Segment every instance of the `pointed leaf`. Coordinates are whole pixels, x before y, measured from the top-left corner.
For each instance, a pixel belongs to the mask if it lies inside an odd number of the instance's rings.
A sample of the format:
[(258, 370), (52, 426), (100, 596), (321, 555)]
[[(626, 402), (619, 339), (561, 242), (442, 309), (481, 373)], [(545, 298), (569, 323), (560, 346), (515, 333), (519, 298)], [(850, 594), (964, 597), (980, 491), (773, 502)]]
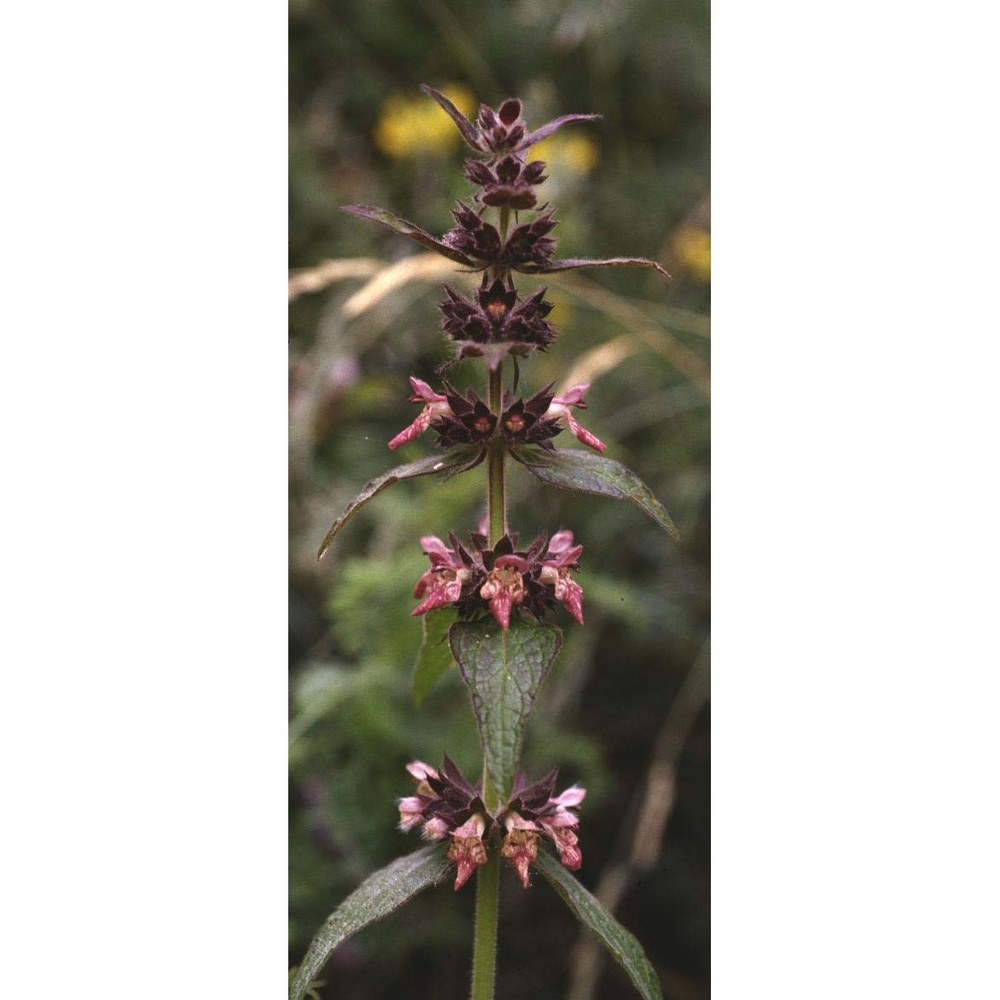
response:
[(421, 91), (436, 101), (439, 105), (453, 120), (467, 144), (477, 151), (483, 151), (479, 131), (458, 109), (447, 97), (427, 85), (420, 85)]
[(448, 633), (451, 649), (469, 688), (482, 742), (485, 770), (496, 791), (505, 797), (510, 790), (519, 762), (525, 726), (541, 684), (561, 645), (561, 632), (554, 627), (513, 620), (506, 631), (491, 617), (477, 621), (455, 623)]
[(468, 266), (478, 270), (482, 265), (466, 255), (458, 251), (420, 227), (387, 210), (377, 207), (358, 205), (342, 206), (342, 210), (357, 217), (373, 221), (436, 251), (454, 262)]
[(605, 259), (561, 259), (551, 260), (543, 264), (535, 265), (530, 264), (517, 266), (517, 270), (523, 273), (537, 273), (541, 274), (574, 269), (594, 267), (643, 267), (656, 269), (666, 280), (671, 280), (671, 275), (658, 263), (649, 259), (625, 257), (616, 257)]
[(325, 537), (317, 553), (317, 560), (323, 556), (335, 536), (353, 514), (384, 489), (401, 480), (436, 474), (452, 475), (469, 470), (480, 463), (485, 452), (480, 448), (474, 446), (454, 449), (443, 455), (433, 455), (392, 469), (368, 482), (359, 494), (349, 503), (340, 517), (335, 520)]
[(643, 510), (676, 540), (680, 540), (679, 532), (666, 509), (632, 470), (618, 462), (600, 455), (575, 449), (550, 451), (534, 446), (517, 446), (509, 448), (512, 456), (542, 481), (566, 490), (613, 498), (630, 500)]
[(297, 972), (290, 989), (290, 1000), (301, 1000), (333, 951), (339, 944), (365, 927), (394, 911), (423, 889), (441, 882), (447, 876), (451, 863), (447, 857), (448, 844), (435, 844), (398, 859), (370, 876), (334, 911), (314, 938)]
[(637, 939), (618, 922), (611, 913), (556, 860), (547, 848), (539, 849), (534, 865), (554, 888), (581, 923), (591, 930), (628, 975), (639, 994), (646, 1000), (663, 1000), (658, 978)]
[(418, 706), (424, 697), (437, 682), (455, 663), (450, 646), (447, 641), (448, 631), (455, 622), (455, 612), (442, 609), (427, 613), (421, 617), (422, 633), (422, 643), (415, 663), (411, 687), (414, 704)]
[(552, 120), (525, 136), (515, 148), (514, 152), (520, 152), (541, 141), (549, 136), (566, 124), (585, 121), (599, 120), (602, 116), (598, 114), (569, 114)]

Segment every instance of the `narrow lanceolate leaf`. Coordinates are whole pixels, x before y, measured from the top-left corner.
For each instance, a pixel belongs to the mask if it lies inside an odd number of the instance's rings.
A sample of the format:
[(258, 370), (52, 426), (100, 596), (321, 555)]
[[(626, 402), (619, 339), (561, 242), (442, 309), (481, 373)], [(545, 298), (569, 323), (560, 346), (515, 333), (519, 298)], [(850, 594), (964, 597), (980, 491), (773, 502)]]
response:
[(574, 449), (549, 451), (535, 446), (517, 446), (510, 449), (512, 456), (539, 479), (562, 489), (618, 499), (626, 499), (636, 504), (676, 540), (680, 540), (679, 532), (666, 509), (634, 472), (620, 463), (598, 454)]
[(509, 792), (519, 762), (525, 726), (541, 684), (561, 645), (561, 632), (553, 626), (539, 625), (513, 620), (506, 631), (491, 617), (479, 621), (455, 623), (449, 631), (451, 649), (469, 688), (482, 742), (485, 770), (494, 788), (503, 797)]
[(515, 151), (523, 151), (547, 138), (564, 125), (572, 123), (599, 120), (602, 116), (598, 114), (569, 114), (550, 121), (525, 136), (517, 145)]
[(637, 939), (618, 922), (611, 913), (556, 860), (546, 848), (540, 848), (534, 865), (558, 893), (580, 922), (593, 932), (628, 975), (639, 994), (646, 1000), (663, 1000), (658, 978)]
[(420, 85), (421, 91), (436, 101), (439, 105), (453, 120), (467, 144), (479, 153), (483, 151), (479, 130), (467, 119), (447, 97), (427, 85)]
[(434, 455), (394, 468), (371, 480), (348, 505), (342, 515), (335, 520), (325, 537), (317, 554), (317, 559), (322, 557), (336, 535), (354, 513), (386, 488), (401, 480), (436, 474), (452, 475), (469, 470), (480, 463), (485, 453), (483, 449), (475, 446), (455, 449), (441, 455)]
[(290, 988), (290, 1000), (301, 1000), (335, 948), (345, 940), (370, 924), (385, 917), (422, 890), (443, 880), (451, 867), (447, 854), (448, 844), (435, 844), (399, 859), (371, 875), (334, 911), (314, 938), (299, 968)]
[(417, 225), (382, 208), (359, 205), (342, 206), (343, 211), (361, 218), (373, 221), (436, 251), (452, 261), (478, 270), (483, 265), (453, 248)]
[(557, 259), (548, 261), (542, 264), (529, 264), (522, 265), (516, 268), (524, 273), (550, 273), (564, 270), (597, 267), (639, 267), (652, 268), (659, 272), (665, 279), (671, 280), (670, 274), (658, 263), (649, 259), (625, 257), (617, 257), (605, 259)]
[(455, 622), (455, 612), (444, 609), (440, 609), (421, 616), (422, 634), (422, 643), (415, 662), (411, 688), (414, 702), (417, 707), (428, 692), (455, 662), (447, 637), (449, 629)]

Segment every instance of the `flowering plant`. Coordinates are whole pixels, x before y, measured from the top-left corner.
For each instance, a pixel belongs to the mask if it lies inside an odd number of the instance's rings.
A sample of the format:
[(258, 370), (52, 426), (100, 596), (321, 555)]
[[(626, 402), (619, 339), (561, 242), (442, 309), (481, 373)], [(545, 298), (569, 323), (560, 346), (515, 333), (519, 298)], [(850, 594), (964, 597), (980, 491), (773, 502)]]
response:
[[(576, 578), (584, 548), (565, 527), (522, 544), (507, 524), (506, 475), (509, 458), (542, 481), (567, 490), (632, 501), (676, 538), (678, 534), (665, 508), (631, 470), (604, 455), (606, 444), (577, 421), (573, 411), (585, 408), (586, 382), (557, 393), (551, 384), (526, 397), (517, 395), (521, 362), (551, 344), (556, 335), (544, 286), (522, 297), (513, 274), (537, 275), (586, 267), (645, 267), (665, 273), (658, 263), (641, 258), (557, 259), (554, 211), (537, 200), (547, 165), (530, 157), (531, 148), (566, 124), (595, 120), (597, 115), (566, 115), (529, 131), (518, 99), (506, 100), (495, 110), (483, 105), (473, 123), (438, 91), (422, 88), (451, 118), (473, 155), (466, 162), (465, 177), (478, 189), (453, 211), (455, 225), (439, 237), (384, 209), (350, 205), (344, 210), (419, 242), (483, 277), (472, 299), (445, 285), (442, 327), (458, 358), (480, 359), (485, 367), (486, 395), (461, 390), (442, 377), (438, 387), (412, 376), (410, 401), (422, 407), (414, 420), (387, 443), (393, 451), (434, 430), (439, 453), (394, 468), (369, 482), (331, 527), (318, 551), (320, 558), (354, 512), (395, 481), (432, 475), (449, 477), (486, 466), (486, 516), (465, 545), (455, 533), (419, 539), (430, 565), (415, 583), (413, 616), (426, 616), (450, 607), (456, 620), (447, 631), (448, 648), (467, 686), (480, 735), (484, 772), (474, 785), (446, 755), (439, 768), (415, 759), (406, 768), (417, 786), (398, 800), (400, 830), (418, 830), (431, 844), (371, 875), (331, 916), (315, 938), (292, 983), (291, 997), (300, 1000), (334, 948), (349, 936), (403, 904), (416, 893), (453, 875), (456, 891), (477, 873), (472, 1000), (493, 998), (500, 858), (508, 860), (524, 888), (530, 887), (532, 868), (541, 874), (620, 963), (643, 998), (660, 997), (658, 980), (637, 941), (570, 873), (583, 865), (578, 812), (587, 792), (576, 785), (556, 794), (557, 771), (531, 783), (519, 768), (524, 731), (539, 690), (562, 644), (561, 630), (543, 620), (560, 605), (580, 627), (584, 624), (584, 591)], [(589, 450), (558, 448), (553, 441), (566, 429)]]

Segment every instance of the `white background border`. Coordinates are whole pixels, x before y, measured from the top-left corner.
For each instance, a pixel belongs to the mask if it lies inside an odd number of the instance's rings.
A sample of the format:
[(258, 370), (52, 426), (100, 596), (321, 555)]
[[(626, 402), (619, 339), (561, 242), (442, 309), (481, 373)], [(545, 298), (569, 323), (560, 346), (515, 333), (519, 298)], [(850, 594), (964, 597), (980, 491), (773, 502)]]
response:
[[(713, 23), (714, 548), (713, 967), (717, 998), (991, 997), (997, 995), (997, 536), (996, 438), (997, 251), (996, 36), (970, 3), (930, 9), (892, 2), (746, 4), (715, 0)], [(150, 9), (129, 4), (19, 6), (7, 16), (0, 54), (5, 130), (2, 412), (5, 461), (2, 745), (5, 795), (3, 996), (78, 993), (115, 997), (269, 997), (286, 989), (286, 114), (286, 10), (213, 2)]]

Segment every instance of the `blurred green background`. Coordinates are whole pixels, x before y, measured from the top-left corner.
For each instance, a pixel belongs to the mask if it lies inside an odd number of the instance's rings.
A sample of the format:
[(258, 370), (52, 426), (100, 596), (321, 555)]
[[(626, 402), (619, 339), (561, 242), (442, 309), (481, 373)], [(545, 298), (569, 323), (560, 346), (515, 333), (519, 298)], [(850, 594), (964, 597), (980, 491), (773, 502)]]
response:
[[(521, 365), (523, 393), (591, 380), (583, 423), (608, 444), (608, 455), (631, 466), (669, 508), (684, 538), (678, 546), (635, 506), (548, 489), (515, 466), (510, 473), (510, 524), (524, 538), (569, 527), (585, 548), (577, 578), (585, 590), (585, 628), (557, 612), (566, 640), (529, 728), (524, 761), (532, 778), (559, 764), (561, 788), (577, 780), (590, 790), (581, 812), (582, 879), (642, 941), (668, 995), (677, 999), (709, 997), (709, 98), (709, 9), (705, 0), (459, 4), (451, 0), (290, 0), (290, 965), (297, 964), (324, 918), (368, 872), (421, 845), (418, 837), (397, 832), (396, 798), (412, 791), (403, 764), (416, 757), (437, 764), (446, 751), (474, 778), (479, 773), (475, 726), (464, 687), (452, 673), (415, 708), (410, 686), (422, 625), (411, 617), (413, 585), (427, 564), (418, 537), (476, 528), (486, 473), (397, 484), (349, 523), (320, 564), (314, 556), (328, 526), (366, 481), (394, 465), (432, 452), (432, 434), (393, 455), (384, 444), (418, 412), (407, 400), (409, 374), (435, 383), (434, 369), (451, 355), (439, 332), (440, 285), (468, 282), (409, 241), (338, 211), (343, 203), (379, 204), (439, 234), (451, 225), (450, 207), (472, 189), (461, 177), (464, 147), (446, 116), (418, 92), (420, 82), (444, 90), (472, 116), (477, 105), (519, 95), (530, 127), (570, 112), (599, 112), (602, 122), (567, 127), (532, 154), (550, 163), (542, 195), (557, 209), (559, 256), (649, 256), (662, 262), (675, 278), (669, 286), (645, 271), (584, 271), (516, 282), (522, 295), (546, 283), (559, 336), (552, 348)], [(353, 1000), (464, 997), (471, 957), (472, 886), (457, 894), (447, 884), (424, 893), (396, 914), (342, 946), (328, 963), (318, 995)], [(632, 990), (613, 962), (599, 961), (569, 912), (541, 878), (527, 893), (508, 871), (502, 881), (498, 997), (626, 998)], [(453, 382), (483, 391), (481, 371), (466, 361), (451, 372)], [(565, 432), (556, 445), (577, 445)]]

